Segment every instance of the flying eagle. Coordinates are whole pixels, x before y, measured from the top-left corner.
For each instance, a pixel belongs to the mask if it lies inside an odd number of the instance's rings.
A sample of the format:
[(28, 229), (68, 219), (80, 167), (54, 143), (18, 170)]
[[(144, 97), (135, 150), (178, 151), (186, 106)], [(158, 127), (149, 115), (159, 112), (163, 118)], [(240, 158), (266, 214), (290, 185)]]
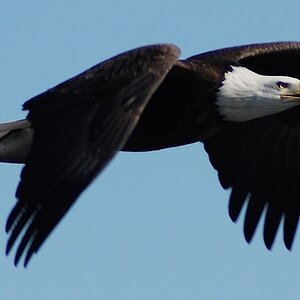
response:
[(252, 239), (259, 220), (265, 209), (264, 238), (266, 247), (270, 250), (282, 218), (284, 222), (284, 244), (291, 250), (299, 217), (300, 195), (300, 80), (300, 42), (278, 42), (234, 47), (204, 53), (179, 61), (180, 50), (174, 45), (164, 44), (141, 47), (121, 54), (105, 61), (29, 100), (22, 106), (29, 111), (26, 119), (0, 125), (0, 162), (25, 163), (16, 193), (17, 201), (8, 218), (6, 228), (9, 235), (7, 254), (21, 235), (16, 252), (15, 265), (23, 255), (26, 266), (30, 259), (83, 191), (119, 151), (150, 151), (202, 141), (213, 166), (218, 172), (220, 183), (224, 189), (230, 188), (229, 213), (232, 220), (236, 221), (244, 204), (247, 203), (243, 234), (248, 242)]

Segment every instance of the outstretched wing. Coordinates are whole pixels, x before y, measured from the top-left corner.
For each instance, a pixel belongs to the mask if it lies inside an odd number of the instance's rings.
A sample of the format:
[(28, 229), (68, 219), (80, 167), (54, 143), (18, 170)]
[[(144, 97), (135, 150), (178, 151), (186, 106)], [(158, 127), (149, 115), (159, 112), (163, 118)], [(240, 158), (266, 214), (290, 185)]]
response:
[(228, 64), (233, 63), (237, 63), (253, 71), (263, 75), (288, 76), (299, 78), (299, 74), (300, 60), (299, 61), (300, 46), (300, 42), (275, 42), (273, 43), (265, 43), (246, 45), (221, 49), (208, 52), (193, 56), (188, 59), (194, 61), (222, 61)]
[(230, 124), (216, 135), (205, 142), (205, 148), (208, 153), (212, 164), (219, 174), (219, 179), (223, 188), (232, 188), (229, 205), (229, 213), (232, 220), (236, 221), (246, 201), (247, 206), (244, 224), (244, 232), (246, 240), (250, 242), (264, 210), (266, 209), (264, 225), (264, 239), (267, 249), (271, 248), (281, 221), (284, 217), (284, 241), (287, 248), (291, 249), (299, 219), (300, 205), (300, 168), (299, 164), (300, 144), (300, 108), (298, 107), (274, 116), (254, 120), (239, 124)]
[(49, 234), (75, 201), (79, 195), (86, 187), (124, 145), (138, 121), (147, 103), (168, 72), (179, 56), (179, 49), (172, 45), (155, 45), (137, 49), (124, 53), (102, 63), (69, 80), (30, 100), (24, 104), (24, 108), (29, 110), (28, 119), (31, 123), (34, 131), (33, 142), (26, 164), (21, 173), (21, 180), (16, 193), (18, 201), (9, 216), (6, 229), (10, 234), (7, 247), (8, 254), (19, 235), (23, 235), (16, 252), (15, 263), (16, 265), (25, 251), (26, 255), (24, 263), (25, 267), (32, 256), (40, 247)]
[[(280, 222), (284, 218), (284, 241), (287, 248), (291, 249), (299, 219), (300, 207), (300, 162), (299, 158), (300, 152), (300, 108), (296, 107), (281, 113), (242, 123), (234, 123), (224, 122), (224, 128), (218, 133), (205, 142), (205, 148), (209, 155), (211, 163), (218, 172), (220, 181), (224, 188), (232, 188), (229, 205), (229, 213), (233, 221), (236, 221), (244, 204), (247, 203), (244, 225), (244, 232), (246, 240), (250, 243), (258, 223), (265, 210), (266, 212), (264, 226), (264, 240), (268, 250), (272, 247)], [(231, 49), (220, 50), (218, 54), (223, 53), (225, 61), (233, 61), (258, 73), (268, 75), (282, 75), (300, 78), (300, 43), (294, 42), (284, 42), (282, 43), (261, 44), (238, 47)], [(214, 56), (217, 52), (210, 52)]]

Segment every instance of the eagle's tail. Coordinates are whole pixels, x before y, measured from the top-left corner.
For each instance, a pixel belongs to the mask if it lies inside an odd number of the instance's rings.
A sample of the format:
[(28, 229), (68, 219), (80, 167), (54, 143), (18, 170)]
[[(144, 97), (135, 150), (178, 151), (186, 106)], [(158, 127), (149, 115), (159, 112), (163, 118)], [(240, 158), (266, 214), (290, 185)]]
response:
[(25, 119), (16, 121), (5, 123), (0, 124), (0, 162), (15, 163), (25, 163), (28, 153), (29, 153), (32, 141), (33, 132), (30, 125), (30, 122)]

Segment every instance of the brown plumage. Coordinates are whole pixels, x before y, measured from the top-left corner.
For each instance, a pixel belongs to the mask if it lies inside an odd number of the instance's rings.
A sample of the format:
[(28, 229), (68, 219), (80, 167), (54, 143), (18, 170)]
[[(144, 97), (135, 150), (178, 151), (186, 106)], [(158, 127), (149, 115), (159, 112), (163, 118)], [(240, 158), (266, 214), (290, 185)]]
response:
[(103, 169), (119, 150), (130, 151), (148, 151), (203, 141), (214, 168), (218, 171), (221, 186), (232, 189), (229, 207), (230, 216), (235, 222), (244, 203), (248, 202), (244, 229), (246, 240), (250, 241), (265, 207), (267, 209), (264, 228), (264, 239), (268, 249), (272, 246), (280, 220), (284, 217), (284, 239), (287, 249), (291, 248), (299, 218), (300, 172), (298, 157), (300, 150), (300, 109), (296, 107), (274, 115), (239, 123), (224, 121), (217, 110), (216, 95), (224, 79), (224, 75), (233, 66), (243, 66), (255, 72), (266, 75), (282, 75), (300, 78), (300, 42), (249, 45), (219, 50), (197, 55), (185, 60), (178, 60), (179, 49), (171, 45), (158, 45), (142, 47), (122, 54), (104, 62), (26, 102), (23, 109), (30, 110), (27, 118), (32, 127), (33, 139), (25, 164), (16, 194), (18, 200), (8, 219), (6, 229), (10, 234), (7, 249), (8, 254), (21, 232), (26, 228), (16, 253), (15, 264), (25, 252), (25, 265), (85, 188)]

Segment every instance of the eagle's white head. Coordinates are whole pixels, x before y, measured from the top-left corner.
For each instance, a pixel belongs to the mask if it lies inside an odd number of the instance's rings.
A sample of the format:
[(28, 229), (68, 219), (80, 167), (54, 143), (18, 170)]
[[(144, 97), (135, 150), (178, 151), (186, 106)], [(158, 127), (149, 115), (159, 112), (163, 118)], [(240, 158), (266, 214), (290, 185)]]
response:
[(217, 94), (217, 103), (219, 112), (223, 117), (224, 120), (229, 121), (241, 122), (277, 113), (298, 105), (300, 105), (300, 80), (295, 78), (284, 76), (267, 76), (258, 74), (244, 67), (231, 66), (232, 70), (225, 74), (225, 78)]

